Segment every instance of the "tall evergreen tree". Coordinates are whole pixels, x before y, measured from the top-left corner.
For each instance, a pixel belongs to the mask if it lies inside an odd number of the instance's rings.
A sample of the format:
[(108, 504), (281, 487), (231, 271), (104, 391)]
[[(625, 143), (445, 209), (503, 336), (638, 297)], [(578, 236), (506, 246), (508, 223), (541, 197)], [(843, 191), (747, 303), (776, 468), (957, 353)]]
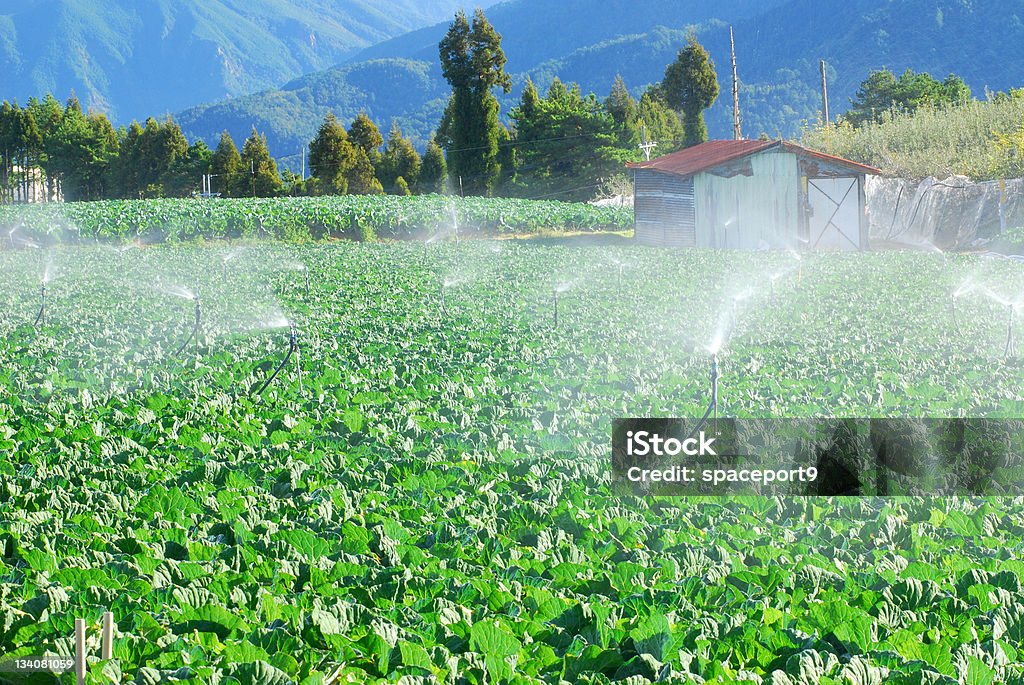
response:
[(309, 148), (309, 160), (311, 176), (317, 181), (312, 185), (321, 193), (330, 194), (343, 194), (348, 191), (345, 170), (353, 164), (355, 153), (354, 147), (348, 139), (348, 133), (332, 112), (328, 112)]
[(667, 66), (661, 86), (661, 90), (668, 105), (682, 114), (686, 147), (698, 144), (707, 140), (707, 131), (702, 112), (711, 106), (719, 94), (719, 86), (713, 63), (706, 49), (698, 43), (694, 34), (690, 33), (685, 47), (679, 51), (676, 60)]
[(378, 171), (378, 177), (382, 185), (387, 192), (394, 192), (398, 178), (403, 178), (407, 186), (416, 186), (421, 170), (422, 163), (420, 157), (409, 139), (403, 136), (397, 122), (393, 122), (391, 127)]
[(620, 144), (625, 148), (634, 149), (639, 142), (640, 137), (637, 122), (637, 103), (630, 94), (621, 75), (617, 75), (610, 93), (604, 104), (606, 109), (615, 123)]
[(378, 127), (364, 111), (360, 111), (349, 127), (348, 134), (350, 142), (364, 150), (371, 162), (375, 165), (379, 162), (380, 153), (379, 148), (384, 144), (384, 139)]
[(222, 134), (210, 162), (210, 172), (213, 176), (210, 187), (223, 196), (230, 197), (239, 185), (239, 179), (242, 163), (240, 154), (230, 134), (225, 130)]
[(515, 193), (533, 196), (556, 196), (561, 199), (582, 200), (592, 197), (601, 181), (621, 172), (624, 163), (633, 152), (619, 143), (614, 119), (594, 94), (583, 96), (577, 84), (567, 86), (556, 77), (545, 98), (539, 98), (531, 82), (525, 90), (520, 104), (509, 114), (515, 123), (517, 153), (520, 166), (515, 175)]
[(447, 173), (447, 167), (443, 150), (432, 135), (427, 145), (422, 161), (417, 192), (428, 193), (437, 193), (442, 192), (446, 181)]
[(438, 130), (437, 138), (446, 151), (449, 176), (461, 178), (462, 189), (469, 194), (490, 194), (500, 173), (499, 153), (500, 123), (498, 117), (499, 105), (491, 90), (497, 87), (508, 93), (511, 88), (511, 80), (504, 70), (506, 59), (501, 47), (501, 38), (488, 21), (482, 10), (477, 8), (471, 25), (464, 12), (459, 12), (439, 46), (443, 74), (453, 90)]
[(283, 187), (283, 182), (279, 174), (276, 162), (270, 155), (265, 136), (259, 134), (254, 126), (251, 134), (244, 143), (241, 153), (241, 166), (239, 196), (246, 195), (244, 191), (248, 187), (249, 195), (263, 197), (269, 197), (278, 194)]
[(642, 95), (637, 105), (637, 124), (638, 130), (646, 130), (646, 140), (658, 144), (655, 154), (665, 154), (681, 149), (684, 145), (684, 133), (683, 126), (674, 112), (664, 103), (657, 88), (650, 88)]

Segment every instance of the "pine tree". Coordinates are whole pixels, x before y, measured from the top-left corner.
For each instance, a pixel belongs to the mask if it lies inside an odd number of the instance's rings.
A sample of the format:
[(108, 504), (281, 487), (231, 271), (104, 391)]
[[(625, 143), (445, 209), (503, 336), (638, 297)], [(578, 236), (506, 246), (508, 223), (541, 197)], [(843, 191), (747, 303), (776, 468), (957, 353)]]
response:
[(497, 87), (508, 93), (511, 88), (511, 80), (504, 70), (506, 59), (500, 46), (501, 38), (488, 21), (482, 10), (477, 8), (471, 25), (464, 12), (458, 12), (446, 35), (439, 44), (443, 75), (452, 87), (452, 93), (438, 129), (437, 139), (446, 150), (449, 175), (461, 178), (463, 191), (469, 194), (490, 194), (500, 173), (499, 152), (500, 123), (498, 117), (499, 105), (491, 90)]
[(241, 156), (230, 134), (225, 130), (221, 136), (210, 163), (210, 172), (213, 176), (211, 183), (211, 188), (216, 188), (224, 198), (232, 195), (239, 185), (239, 179), (241, 171)]
[(666, 104), (682, 114), (686, 147), (698, 144), (707, 140), (707, 131), (702, 112), (713, 104), (719, 93), (719, 86), (713, 63), (706, 49), (697, 42), (695, 35), (691, 33), (688, 38), (686, 47), (679, 51), (677, 59), (667, 66), (661, 88)]
[(630, 94), (621, 75), (617, 75), (610, 93), (604, 104), (605, 108), (614, 120), (620, 144), (625, 148), (634, 149), (640, 141), (640, 137), (637, 122), (637, 103)]
[(283, 187), (283, 182), (279, 174), (276, 162), (270, 155), (265, 136), (259, 134), (254, 126), (251, 134), (244, 143), (241, 153), (241, 166), (239, 196), (244, 195), (245, 184), (248, 184), (250, 196), (269, 197), (278, 194)]
[(329, 112), (322, 123), (316, 136), (309, 145), (309, 155), (310, 173), (317, 181), (316, 186), (320, 192), (342, 194), (347, 192), (347, 183), (344, 178), (343, 171), (345, 167), (350, 165), (353, 154), (352, 146), (348, 139), (348, 134), (333, 113)]
[(360, 111), (349, 127), (348, 134), (350, 142), (363, 150), (376, 169), (380, 162), (380, 148), (385, 141), (378, 127), (367, 115), (364, 111)]
[(403, 136), (397, 122), (393, 122), (389, 133), (387, 142), (378, 169), (378, 177), (387, 192), (395, 192), (397, 179), (402, 178), (407, 186), (411, 185), (415, 186), (420, 175), (422, 163), (419, 155), (409, 139)]
[(432, 136), (428, 143), (422, 160), (421, 169), (418, 181), (418, 192), (427, 193), (437, 193), (442, 192), (447, 176), (447, 167), (443, 150)]

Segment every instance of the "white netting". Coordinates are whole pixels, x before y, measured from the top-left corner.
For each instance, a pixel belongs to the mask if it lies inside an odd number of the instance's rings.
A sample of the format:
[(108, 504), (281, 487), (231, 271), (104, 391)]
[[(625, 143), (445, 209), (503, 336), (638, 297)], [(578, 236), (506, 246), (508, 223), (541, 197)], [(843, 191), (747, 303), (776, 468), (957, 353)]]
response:
[(866, 201), (872, 241), (918, 244), (930, 243), (942, 249), (961, 248), (979, 244), (997, 237), (1003, 231), (1024, 225), (1024, 179), (1007, 179), (1002, 190), (999, 181), (973, 182), (965, 177), (954, 176), (944, 180), (929, 178), (922, 181), (868, 176), (866, 187)]

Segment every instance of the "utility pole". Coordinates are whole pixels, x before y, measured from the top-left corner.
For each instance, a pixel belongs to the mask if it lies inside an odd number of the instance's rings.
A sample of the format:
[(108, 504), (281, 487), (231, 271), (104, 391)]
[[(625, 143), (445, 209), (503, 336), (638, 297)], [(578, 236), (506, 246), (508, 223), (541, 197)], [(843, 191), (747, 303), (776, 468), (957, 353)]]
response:
[(826, 70), (826, 64), (824, 60), (820, 60), (821, 80), (822, 99), (823, 107), (823, 120), (826, 127), (830, 123), (828, 100)]
[(256, 175), (254, 163), (254, 160), (251, 159), (251, 163), (252, 195), (254, 199), (256, 196), (255, 183)]
[(301, 180), (305, 182), (305, 164), (306, 146), (304, 145), (301, 150)]
[(638, 147), (643, 151), (646, 161), (650, 161), (650, 152), (657, 146), (657, 142), (648, 142), (646, 136), (646, 124), (642, 122), (641, 135), (641, 142)]
[(736, 59), (735, 46), (733, 35), (733, 29), (730, 25), (730, 40), (732, 67), (732, 84), (733, 106), (733, 131), (734, 139), (738, 140), (742, 139), (738, 87), (738, 80)]

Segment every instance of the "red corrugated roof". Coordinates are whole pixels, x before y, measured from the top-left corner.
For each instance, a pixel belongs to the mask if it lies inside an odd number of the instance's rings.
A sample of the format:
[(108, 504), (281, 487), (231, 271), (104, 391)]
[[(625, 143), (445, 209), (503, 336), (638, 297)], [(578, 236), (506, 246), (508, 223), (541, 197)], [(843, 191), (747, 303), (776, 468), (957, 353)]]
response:
[(746, 140), (713, 140), (648, 161), (636, 163), (627, 163), (628, 168), (646, 168), (681, 176), (688, 176), (717, 167), (730, 161), (758, 153), (777, 146), (795, 154), (819, 159), (834, 164), (847, 167), (860, 173), (875, 174), (882, 173), (878, 169), (842, 158), (805, 148), (796, 144), (780, 141)]

